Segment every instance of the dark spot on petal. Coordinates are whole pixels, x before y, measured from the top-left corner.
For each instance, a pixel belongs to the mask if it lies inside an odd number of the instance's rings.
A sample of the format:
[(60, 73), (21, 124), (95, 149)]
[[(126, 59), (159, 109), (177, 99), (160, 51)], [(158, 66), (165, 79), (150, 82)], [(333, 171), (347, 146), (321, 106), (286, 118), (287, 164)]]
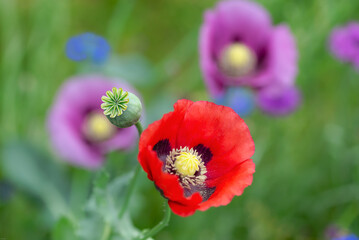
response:
[(217, 62), (217, 55), (214, 53), (211, 54), (212, 61)]
[(213, 187), (211, 188), (204, 188), (200, 193), (202, 197), (203, 201), (203, 202), (208, 200), (213, 193), (215, 192), (216, 188), (217, 187)]
[(165, 163), (167, 155), (170, 153), (171, 149), (170, 143), (168, 139), (163, 139), (165, 140), (161, 140), (155, 144), (152, 150), (154, 150), (157, 154), (158, 158)]
[(257, 72), (263, 70), (266, 66), (268, 59), (267, 60), (268, 56), (268, 50), (265, 48), (262, 49), (256, 53), (257, 57), (257, 65), (256, 70)]
[(191, 188), (190, 189), (186, 188), (184, 188), (184, 193), (185, 197), (189, 197), (193, 194), (197, 192), (199, 192), (203, 200), (201, 201), (207, 201), (214, 192), (216, 188), (214, 187), (210, 188), (203, 186), (191, 186)]
[(201, 157), (203, 162), (206, 164), (212, 159), (213, 155), (209, 148), (206, 147), (202, 144), (200, 144), (196, 146), (195, 145), (194, 149)]
[(193, 188), (190, 189), (186, 188), (183, 188), (185, 197), (189, 197), (195, 192), (191, 189)]
[(233, 37), (232, 38), (232, 42), (238, 43), (242, 41), (241, 37), (237, 35)]

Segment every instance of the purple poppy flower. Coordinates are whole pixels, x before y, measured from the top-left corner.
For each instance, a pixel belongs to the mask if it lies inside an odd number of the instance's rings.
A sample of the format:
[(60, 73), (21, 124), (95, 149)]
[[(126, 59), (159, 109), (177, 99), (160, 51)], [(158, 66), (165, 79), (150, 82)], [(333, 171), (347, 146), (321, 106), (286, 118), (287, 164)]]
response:
[(50, 110), (47, 123), (50, 136), (53, 145), (58, 154), (65, 160), (75, 165), (82, 166), (86, 168), (96, 168), (101, 166), (105, 159), (105, 154), (114, 150), (126, 150), (130, 148), (135, 144), (137, 137), (137, 131), (134, 125), (128, 128), (120, 129), (113, 126), (108, 120), (100, 107), (102, 102), (101, 97), (105, 95), (106, 91), (110, 90), (114, 87), (120, 88), (138, 95), (134, 89), (128, 84), (116, 79), (110, 79), (100, 76), (91, 75), (87, 76), (80, 76), (72, 78), (65, 82), (58, 92), (56, 99)]
[(104, 63), (107, 59), (109, 55), (111, 49), (109, 44), (108, 44), (107, 40), (102, 37), (92, 33), (86, 33), (77, 35), (69, 39), (66, 45), (66, 54), (68, 58), (74, 61), (82, 61), (88, 59), (96, 64), (100, 64)]
[(330, 43), (329, 41), (330, 48), (333, 54), (339, 59), (344, 62), (348, 62), (353, 64), (359, 70), (359, 23), (351, 22), (345, 26), (334, 29), (330, 37)]
[(249, 86), (255, 88), (265, 87), (271, 85), (290, 86), (294, 84), (295, 79), (297, 72), (297, 51), (295, 41), (288, 27), (284, 25), (273, 26), (270, 17), (264, 8), (252, 1), (240, 0), (226, 0), (218, 3), (216, 8), (206, 12), (203, 24), (200, 33), (200, 63), (206, 84), (212, 96), (216, 97), (224, 93), (225, 89), (230, 86)]
[(285, 115), (290, 113), (297, 109), (301, 102), (301, 95), (298, 89), (294, 87), (285, 88), (279, 87), (269, 87), (263, 89), (258, 92), (257, 97), (257, 105), (265, 112), (272, 115)]

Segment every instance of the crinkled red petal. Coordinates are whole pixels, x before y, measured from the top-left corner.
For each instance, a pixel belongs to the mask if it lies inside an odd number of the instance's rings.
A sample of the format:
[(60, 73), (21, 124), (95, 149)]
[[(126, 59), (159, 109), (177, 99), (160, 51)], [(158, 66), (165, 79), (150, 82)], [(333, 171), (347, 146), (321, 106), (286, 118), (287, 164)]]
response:
[(216, 207), (226, 205), (231, 201), (234, 196), (238, 196), (242, 194), (244, 190), (247, 186), (251, 185), (253, 178), (253, 174), (255, 171), (255, 165), (251, 159), (247, 159), (249, 160), (244, 161), (236, 166), (229, 172), (222, 176), (216, 179), (208, 180), (207, 184), (211, 186), (216, 186), (216, 190), (207, 201), (201, 203), (199, 210), (204, 211), (211, 207)]
[(177, 138), (177, 147), (182, 146), (187, 146), (191, 148), (201, 144), (209, 148), (213, 155), (213, 157), (206, 166), (208, 171), (207, 175), (208, 179), (218, 178), (230, 171), (236, 166), (242, 162), (250, 158), (254, 153), (255, 146), (247, 126), (245, 123), (231, 108), (217, 105), (213, 103), (203, 101), (199, 101), (192, 104), (187, 111), (180, 127)]
[(158, 158), (155, 152), (149, 147), (148, 147), (147, 151), (143, 151), (139, 158), (146, 161), (151, 163), (147, 165), (149, 171), (148, 174), (149, 179), (154, 181), (155, 185), (161, 190), (164, 197), (166, 197), (169, 201), (170, 206), (173, 212), (181, 216), (187, 216), (193, 214), (195, 210), (199, 208), (199, 204), (202, 202), (202, 198), (200, 194), (196, 193), (188, 197), (184, 197), (184, 191), (182, 187), (179, 182), (178, 176), (171, 174), (166, 173), (162, 170), (163, 164)]
[(168, 203), (173, 212), (178, 215), (182, 217), (186, 217), (194, 214), (196, 210), (198, 210), (199, 205), (194, 206), (190, 206), (184, 205), (178, 202), (170, 201), (169, 199)]

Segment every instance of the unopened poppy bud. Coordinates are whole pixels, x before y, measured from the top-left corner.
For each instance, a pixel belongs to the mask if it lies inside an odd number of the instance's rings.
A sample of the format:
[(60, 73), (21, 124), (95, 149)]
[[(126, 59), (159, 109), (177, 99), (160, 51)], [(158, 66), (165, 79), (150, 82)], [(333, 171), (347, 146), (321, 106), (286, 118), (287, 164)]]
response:
[(142, 106), (139, 98), (135, 95), (129, 92), (124, 91), (120, 88), (113, 88), (112, 91), (107, 91), (105, 96), (101, 98), (103, 102), (100, 107), (104, 110), (104, 113), (112, 124), (120, 128), (126, 128), (136, 124), (139, 120), (141, 116), (142, 110)]

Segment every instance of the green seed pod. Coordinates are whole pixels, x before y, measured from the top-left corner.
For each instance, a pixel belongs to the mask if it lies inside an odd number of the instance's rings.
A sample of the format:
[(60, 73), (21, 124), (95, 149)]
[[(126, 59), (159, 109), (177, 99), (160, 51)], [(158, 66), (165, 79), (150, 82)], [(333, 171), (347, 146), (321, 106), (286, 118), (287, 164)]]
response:
[(141, 116), (142, 110), (142, 105), (140, 101), (137, 96), (131, 93), (124, 91), (121, 89), (113, 88), (112, 92), (107, 90), (106, 95), (101, 98), (103, 102), (100, 107), (104, 110), (104, 113), (112, 124), (120, 128), (126, 128), (135, 125), (139, 120)]

